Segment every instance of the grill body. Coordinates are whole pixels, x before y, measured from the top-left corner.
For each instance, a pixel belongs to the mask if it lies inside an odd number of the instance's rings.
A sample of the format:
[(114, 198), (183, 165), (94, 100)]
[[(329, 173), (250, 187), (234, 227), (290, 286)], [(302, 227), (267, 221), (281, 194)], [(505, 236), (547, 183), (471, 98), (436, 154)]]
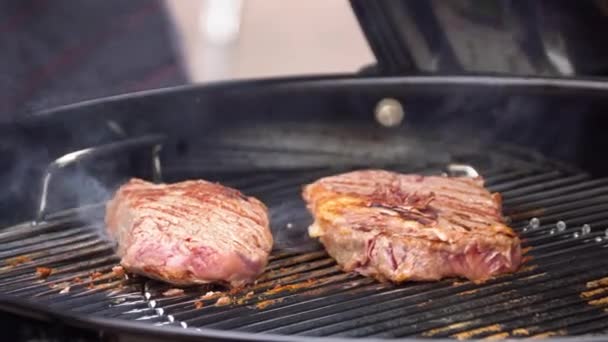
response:
[[(446, 135), (447, 127), (460, 127), (454, 120), (436, 130), (420, 116), (443, 108), (457, 99), (477, 94), (525, 103), (599, 104), (606, 88), (601, 82), (478, 78), (410, 78), (356, 79), (338, 77), (227, 84), (183, 89), (101, 101), (43, 113), (8, 128), (27, 154), (15, 157), (15, 166), (31, 155), (27, 170), (40, 180), (46, 163), (67, 152), (126, 137), (159, 132), (168, 136), (161, 155), (165, 182), (197, 177), (221, 181), (265, 202), (269, 207), (276, 244), (271, 263), (256, 285), (238, 292), (217, 294), (201, 300), (206, 291), (222, 291), (218, 288), (190, 288), (182, 296), (164, 297), (167, 285), (138, 277), (126, 279), (110, 271), (118, 261), (103, 233), (103, 209), (89, 193), (108, 190), (130, 176), (151, 177), (148, 156), (138, 153), (122, 154), (77, 167), (58, 178), (48, 200), (56, 206), (46, 222), (34, 226), (27, 222), (0, 229), (0, 303), (3, 309), (39, 319), (102, 331), (107, 335), (124, 334), (163, 339), (191, 339), (308, 340), (313, 337), (422, 338), (470, 338), (547, 337), (577, 335), (576, 339), (599, 340), (608, 326), (606, 318), (608, 283), (606, 238), (608, 181), (590, 173), (490, 139), (470, 139), (474, 119), (487, 104), (459, 102), (445, 113), (456, 113), (472, 124)], [(380, 284), (370, 279), (342, 272), (305, 231), (311, 220), (300, 198), (301, 186), (322, 176), (361, 167), (380, 167), (404, 172), (439, 173), (452, 162), (473, 165), (487, 180), (490, 189), (504, 193), (505, 213), (524, 239), (528, 260), (518, 273), (497, 278), (481, 286), (451, 278), (437, 283)], [(389, 97), (398, 99), (405, 107), (405, 124), (399, 128), (384, 128), (375, 122), (373, 108), (379, 100)], [(13, 203), (27, 203), (40, 189), (31, 182)], [(36, 274), (36, 267), (52, 267), (52, 275), (42, 280)], [(24, 216), (33, 218), (35, 202), (21, 207)], [(220, 296), (229, 296), (233, 303), (222, 307), (214, 304)], [(533, 217), (541, 219), (539, 227), (527, 227)], [(56, 211), (63, 206), (78, 208), (65, 211)], [(558, 222), (568, 223), (564, 230)], [(91, 184), (83, 180), (100, 180)]]

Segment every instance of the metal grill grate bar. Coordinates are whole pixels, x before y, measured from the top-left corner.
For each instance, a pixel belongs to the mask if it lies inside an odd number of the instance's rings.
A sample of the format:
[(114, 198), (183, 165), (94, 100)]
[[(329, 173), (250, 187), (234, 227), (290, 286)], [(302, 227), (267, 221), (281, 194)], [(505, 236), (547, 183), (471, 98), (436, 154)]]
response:
[[(345, 310), (347, 308), (340, 306), (342, 307), (336, 308), (337, 313), (338, 312), (341, 312)], [(300, 317), (300, 321), (305, 318), (307, 317)], [(416, 289), (416, 292), (420, 292), (420, 289)], [(360, 302), (364, 302), (364, 300), (360, 300)], [(401, 294), (397, 296), (398, 297), (402, 296), (401, 295)], [(364, 304), (365, 303), (361, 304), (364, 305)]]
[[(352, 305), (348, 306), (349, 303), (342, 303), (339, 308), (330, 307), (338, 313), (331, 316), (318, 315), (314, 318), (303, 315), (300, 322), (293, 326), (285, 326), (268, 331), (276, 333), (297, 333), (305, 331), (309, 334), (320, 335), (333, 334), (348, 329), (359, 329), (363, 326), (377, 323), (381, 321), (414, 313), (418, 316), (427, 308), (438, 306), (444, 308), (447, 303), (442, 300), (459, 305), (467, 306), (471, 299), (481, 295), (467, 297), (467, 302), (463, 303), (461, 298), (454, 297), (457, 293), (475, 290), (476, 286), (469, 284), (462, 286), (448, 286), (449, 282), (443, 286), (426, 291), (414, 288), (409, 291), (400, 292), (399, 295), (382, 298), (384, 293), (363, 298), (354, 299), (351, 303), (359, 304), (359, 306)], [(485, 285), (486, 291), (502, 291), (513, 290), (530, 283), (536, 283), (547, 277), (544, 267), (542, 272), (523, 272), (516, 275), (516, 279), (512, 280), (508, 277), (501, 278), (497, 285)], [(573, 257), (564, 260), (552, 268), (545, 269), (558, 270), (577, 259)], [(573, 273), (570, 269), (569, 272), (556, 273), (551, 279), (558, 279), (565, 275)], [(605, 265), (601, 262), (595, 262), (592, 266)], [(313, 326), (315, 330), (307, 330)], [(368, 300), (374, 303), (369, 305)]]
[[(532, 175), (527, 177), (523, 177), (507, 182), (503, 182), (499, 184), (493, 185), (487, 185), (494, 191), (504, 193), (512, 189), (525, 189), (528, 187), (534, 186), (540, 182), (544, 182), (546, 184), (550, 184), (551, 181), (560, 180), (560, 177), (564, 175), (559, 171), (549, 171), (549, 172)], [(565, 180), (562, 177), (561, 180)]]
[[(219, 289), (213, 286), (186, 289), (184, 295), (169, 298), (162, 294), (171, 286), (139, 277), (126, 278), (111, 273), (118, 260), (112, 251), (112, 244), (97, 235), (102, 227), (82, 223), (83, 213), (98, 214), (104, 207), (98, 206), (74, 210), (50, 216), (49, 221), (36, 226), (22, 225), (0, 231), (0, 258), (5, 261), (25, 254), (32, 259), (19, 264), (0, 266), (0, 291), (41, 303), (56, 309), (80, 314), (141, 321), (156, 325), (198, 327), (284, 334), (393, 337), (414, 336), (467, 338), (573, 334), (602, 331), (607, 328), (608, 280), (596, 286), (588, 285), (608, 276), (608, 248), (603, 231), (595, 230), (582, 236), (581, 224), (590, 224), (594, 227), (608, 226), (608, 180), (589, 180), (588, 175), (550, 169), (526, 170), (496, 168), (490, 173), (482, 171), (490, 188), (503, 192), (506, 212), (512, 216), (514, 228), (520, 232), (528, 251), (529, 262), (518, 273), (499, 277), (480, 285), (450, 279), (434, 283), (382, 284), (368, 278), (341, 272), (325, 251), (275, 253), (266, 271), (253, 286), (237, 291), (225, 291), (201, 300), (206, 291)], [(289, 222), (303, 229), (311, 220), (300, 197), (301, 185), (338, 170), (318, 169), (298, 172), (264, 172), (251, 175), (232, 174), (226, 183), (238, 187), (249, 194), (258, 196), (268, 204), (275, 231)], [(53, 267), (53, 273), (46, 281), (35, 275), (35, 267)], [(524, 229), (530, 217), (540, 217), (542, 225), (533, 229)], [(233, 303), (226, 306), (215, 305), (218, 297), (229, 296)], [(555, 222), (566, 219), (569, 227), (562, 231), (555, 231)]]

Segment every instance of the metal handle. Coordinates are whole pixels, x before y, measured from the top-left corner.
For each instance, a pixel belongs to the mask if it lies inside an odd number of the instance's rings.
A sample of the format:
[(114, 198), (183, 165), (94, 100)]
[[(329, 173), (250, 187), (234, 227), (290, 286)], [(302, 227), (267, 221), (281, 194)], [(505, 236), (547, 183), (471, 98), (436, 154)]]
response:
[(159, 182), (161, 178), (160, 152), (162, 148), (162, 143), (166, 137), (162, 135), (147, 135), (145, 136), (137, 137), (103, 145), (83, 149), (66, 154), (56, 159), (47, 166), (42, 185), (42, 190), (38, 210), (33, 225), (37, 224), (44, 220), (46, 214), (48, 191), (51, 179), (54, 173), (66, 167), (75, 163), (98, 158), (120, 151), (126, 151), (135, 150), (143, 147), (152, 146), (152, 156), (153, 178), (154, 182)]
[(472, 178), (476, 178), (480, 176), (477, 170), (473, 167), (469, 165), (463, 164), (449, 164), (447, 167), (448, 174), (456, 176), (460, 175), (464, 175), (466, 177)]

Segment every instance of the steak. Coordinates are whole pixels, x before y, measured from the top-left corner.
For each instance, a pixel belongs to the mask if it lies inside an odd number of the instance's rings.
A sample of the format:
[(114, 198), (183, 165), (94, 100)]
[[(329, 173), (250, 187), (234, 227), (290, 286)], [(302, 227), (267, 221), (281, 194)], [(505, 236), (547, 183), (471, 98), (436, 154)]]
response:
[(214, 282), (226, 283), (236, 287), (252, 282), (263, 270), (267, 262), (273, 243), (266, 206), (257, 199), (245, 196), (238, 191), (218, 184), (200, 180), (158, 185), (137, 179), (133, 179), (118, 189), (114, 197), (107, 203), (106, 222), (108, 232), (118, 243), (117, 253), (121, 258), (121, 264), (129, 271), (178, 285), (187, 285)]
[(319, 239), (329, 253), (345, 271), (353, 271), (384, 281), (402, 282), (407, 280), (424, 281), (436, 280), (453, 276), (464, 277), (476, 282), (482, 282), (495, 275), (515, 271), (522, 261), (520, 241), (512, 229), (505, 225), (501, 211), (501, 198), (499, 194), (492, 194), (483, 187), (483, 179), (459, 178), (432, 176), (409, 175), (380, 170), (363, 170), (324, 178), (304, 187), (303, 196), (315, 220), (309, 228), (309, 235)]

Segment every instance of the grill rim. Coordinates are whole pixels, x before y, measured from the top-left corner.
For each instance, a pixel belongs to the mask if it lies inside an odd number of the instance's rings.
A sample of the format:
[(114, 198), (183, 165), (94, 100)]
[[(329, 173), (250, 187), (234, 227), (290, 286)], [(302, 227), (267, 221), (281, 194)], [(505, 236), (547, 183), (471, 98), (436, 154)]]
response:
[[(279, 341), (353, 341), (349, 338), (301, 336), (287, 335), (261, 334), (205, 328), (200, 328), (200, 331), (172, 326), (158, 327), (139, 322), (104, 318), (93, 316), (79, 316), (73, 313), (67, 314), (58, 310), (28, 302), (21, 301), (17, 298), (0, 294), (0, 309), (9, 312), (18, 312), (21, 316), (47, 320), (55, 320), (69, 326), (91, 328), (97, 330), (106, 329), (110, 332), (127, 333), (132, 333), (144, 336), (181, 339), (185, 340), (205, 338), (220, 340), (239, 340), (256, 341), (260, 340)], [(566, 80), (566, 84), (561, 84), (560, 80), (535, 78), (535, 83), (523, 78), (507, 78), (511, 81), (506, 85), (512, 90), (523, 88), (529, 88), (556, 91), (562, 87), (567, 88), (572, 87), (580, 91), (608, 91), (608, 86), (605, 82), (587, 81), (576, 84)], [(492, 82), (493, 77), (468, 77), (463, 82), (463, 77), (453, 77), (454, 82), (445, 77), (417, 77), (395, 78), (391, 77), (383, 81), (388, 86), (397, 84), (404, 79), (409, 80), (408, 85), (416, 86), (422, 80), (422, 85), (435, 86), (443, 84), (479, 87), (487, 87), (504, 86), (504, 77), (496, 78), (496, 84)], [(320, 78), (289, 79), (297, 83), (285, 85), (289, 87), (297, 87), (302, 86), (301, 81), (307, 82), (314, 87), (323, 87), (326, 82), (335, 82), (336, 77), (326, 79)], [(605, 341), (607, 336), (552, 336), (551, 340), (566, 341)], [(338, 78), (340, 85), (348, 88), (349, 85), (364, 86), (367, 82), (376, 83), (380, 78), (367, 80), (355, 79), (352, 84), (350, 77)], [(402, 338), (381, 339), (367, 338), (357, 338), (362, 341), (384, 341), (388, 340), (415, 341), (420, 340), (414, 337)], [(183, 90), (184, 86), (179, 89), (165, 89), (144, 94), (138, 93), (135, 97), (169, 93), (173, 91)], [(81, 105), (88, 105), (95, 104), (94, 100)], [(125, 98), (121, 96), (110, 100), (120, 100)], [(65, 106), (57, 109), (57, 111), (66, 110)], [(453, 339), (440, 339), (440, 341), (453, 341)], [(52, 110), (44, 114), (54, 114)], [(281, 82), (286, 80), (277, 79)]]
[[(498, 76), (486, 75), (465, 76), (461, 75), (399, 76), (362, 76), (350, 73), (330, 73), (325, 74), (255, 78), (244, 80), (226, 80), (210, 82), (202, 84), (182, 85), (141, 91), (91, 99), (38, 111), (21, 117), (17, 117), (16, 122), (22, 124), (44, 124), (45, 119), (51, 116), (61, 115), (72, 110), (80, 110), (87, 107), (123, 102), (129, 100), (157, 96), (168, 96), (192, 91), (207, 90), (213, 90), (220, 91), (237, 87), (243, 90), (251, 87), (261, 91), (273, 90), (317, 89), (331, 87), (355, 88), (359, 87), (380, 86), (390, 87), (395, 86), (427, 87), (448, 92), (457, 92), (457, 87), (468, 87), (483, 90), (494, 90), (498, 89), (514, 93), (526, 93), (532, 90), (536, 90), (546, 93), (554, 93), (562, 91), (569, 91), (573, 94), (604, 95), (608, 90), (608, 82), (602, 79), (578, 77), (579, 78), (526, 76), (514, 76), (502, 75)], [(446, 87), (455, 87), (446, 91)]]

